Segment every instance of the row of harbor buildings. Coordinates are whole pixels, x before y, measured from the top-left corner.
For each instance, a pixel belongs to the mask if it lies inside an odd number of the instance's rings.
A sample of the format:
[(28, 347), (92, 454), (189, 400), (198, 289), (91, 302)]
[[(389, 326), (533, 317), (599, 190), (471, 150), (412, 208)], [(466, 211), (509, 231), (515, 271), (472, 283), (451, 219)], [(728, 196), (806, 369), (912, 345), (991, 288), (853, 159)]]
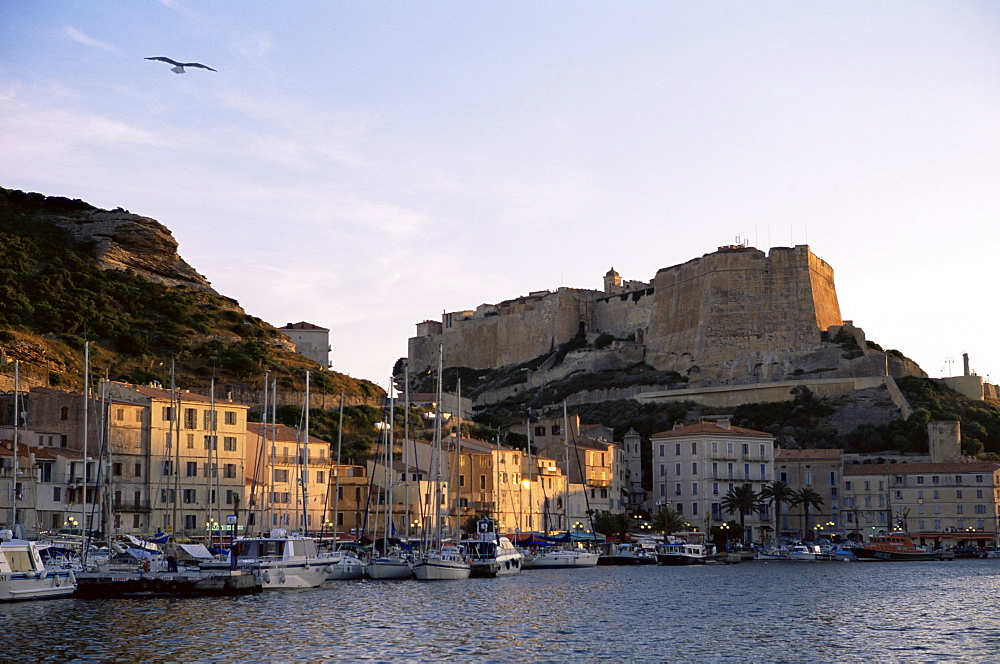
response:
[[(414, 537), (434, 528), (433, 518), (439, 518), (444, 533), (455, 533), (466, 519), (488, 511), (506, 532), (590, 530), (588, 515), (601, 510), (624, 510), (628, 472), (619, 445), (581, 433), (578, 417), (568, 419), (571, 443), (532, 445), (533, 453), (457, 436), (458, 412), (440, 412), (445, 424), (440, 465), (431, 440), (389, 436), (383, 426), (379, 445), (393, 445), (392, 460), (339, 463), (334, 444), (283, 425), (248, 421), (248, 405), (182, 390), (104, 381), (89, 396), (48, 388), (34, 388), (18, 397), (19, 421), (0, 428), (0, 529), (21, 524), (28, 533), (65, 530), (139, 535), (163, 532), (194, 538), (264, 531), (274, 527), (351, 539), (385, 533)], [(434, 417), (435, 404), (425, 404), (427, 419)]]
[[(905, 529), (925, 544), (989, 546), (996, 544), (1000, 511), (1000, 466), (961, 455), (959, 422), (930, 422), (928, 456), (863, 459), (835, 450), (777, 449), (772, 435), (734, 426), (725, 418), (700, 421), (655, 434), (646, 445), (633, 429), (617, 441), (606, 426), (581, 427), (578, 416), (539, 418), (512, 429), (530, 438), (532, 453), (456, 435), (461, 401), (440, 412), (446, 423), (440, 467), (430, 440), (384, 436), (381, 444), (393, 446), (392, 462), (338, 463), (336, 445), (285, 426), (248, 421), (248, 405), (181, 390), (103, 381), (91, 396), (37, 387), (19, 397), (20, 422), (0, 427), (0, 529), (20, 524), (29, 532), (85, 529), (113, 534), (171, 533), (195, 539), (213, 533), (261, 532), (273, 527), (351, 538), (389, 531), (401, 536), (418, 537), (439, 518), (444, 532), (454, 533), (468, 518), (488, 511), (506, 532), (590, 531), (590, 514), (674, 509), (696, 529), (703, 530), (740, 517), (722, 509), (728, 491), (748, 483), (756, 493), (776, 479), (799, 491), (808, 487), (820, 496), (821, 504), (808, 510), (784, 504), (779, 521), (773, 504), (746, 516), (746, 539), (762, 543), (775, 537), (866, 537), (896, 528)], [(435, 404), (422, 404), (429, 419)]]

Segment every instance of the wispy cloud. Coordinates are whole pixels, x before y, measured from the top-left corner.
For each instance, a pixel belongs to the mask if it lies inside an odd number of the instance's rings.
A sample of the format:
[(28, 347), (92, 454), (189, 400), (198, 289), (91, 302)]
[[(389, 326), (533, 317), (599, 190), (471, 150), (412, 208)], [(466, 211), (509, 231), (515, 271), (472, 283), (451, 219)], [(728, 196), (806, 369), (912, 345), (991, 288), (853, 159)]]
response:
[(78, 43), (91, 47), (112, 51), (117, 50), (114, 46), (97, 40), (90, 37), (79, 30), (71, 26), (65, 26), (64, 32), (69, 38)]

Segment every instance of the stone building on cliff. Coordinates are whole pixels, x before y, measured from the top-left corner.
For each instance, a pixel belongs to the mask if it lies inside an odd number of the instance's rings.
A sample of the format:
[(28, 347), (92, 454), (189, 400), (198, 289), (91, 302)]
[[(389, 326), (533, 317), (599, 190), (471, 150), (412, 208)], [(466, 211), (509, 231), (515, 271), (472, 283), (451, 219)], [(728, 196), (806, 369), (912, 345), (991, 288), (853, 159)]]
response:
[[(693, 386), (754, 384), (786, 380), (812, 374), (824, 378), (919, 374), (919, 368), (898, 354), (879, 352), (872, 357), (862, 331), (842, 319), (831, 266), (811, 252), (807, 245), (771, 248), (769, 252), (736, 244), (684, 263), (659, 270), (651, 282), (624, 281), (613, 268), (605, 275), (602, 291), (562, 287), (555, 292), (541, 291), (496, 304), (483, 304), (473, 311), (445, 313), (440, 321), (425, 321), (417, 325), (417, 335), (408, 341), (409, 370), (415, 374), (435, 367), (440, 343), (445, 367), (461, 366), (477, 369), (511, 366), (554, 353), (560, 346), (583, 334), (591, 342), (604, 333), (617, 340), (605, 349), (603, 361), (593, 354), (594, 370), (614, 368), (642, 362), (658, 370), (678, 372)], [(847, 344), (857, 351), (852, 356), (844, 351)]]

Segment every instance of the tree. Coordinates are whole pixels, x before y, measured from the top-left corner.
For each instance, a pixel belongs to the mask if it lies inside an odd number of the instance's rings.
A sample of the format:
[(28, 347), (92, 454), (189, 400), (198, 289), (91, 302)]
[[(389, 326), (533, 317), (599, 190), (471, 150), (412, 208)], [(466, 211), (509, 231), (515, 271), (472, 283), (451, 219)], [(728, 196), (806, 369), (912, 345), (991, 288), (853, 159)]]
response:
[(801, 506), (803, 510), (803, 539), (805, 539), (806, 531), (809, 530), (809, 518), (810, 508), (814, 508), (818, 511), (824, 503), (823, 499), (817, 492), (810, 488), (806, 487), (795, 493), (794, 498), (789, 500), (789, 504), (795, 506)]
[(762, 508), (759, 495), (755, 492), (750, 484), (743, 484), (742, 486), (730, 489), (726, 496), (721, 500), (721, 508), (732, 514), (738, 512), (740, 517), (740, 525), (745, 531), (745, 516), (750, 513), (759, 512)]
[(607, 536), (616, 535), (619, 541), (624, 541), (627, 537), (628, 532), (632, 525), (632, 520), (627, 514), (621, 513), (613, 513), (606, 511), (601, 511), (593, 516), (593, 526), (596, 531)]
[(666, 535), (686, 530), (689, 526), (681, 514), (669, 507), (665, 506), (657, 513), (653, 516), (652, 521), (653, 529)]
[(779, 480), (775, 480), (764, 485), (759, 495), (762, 501), (773, 505), (775, 510), (775, 535), (776, 539), (780, 544), (780, 537), (782, 504), (789, 503), (793, 498), (796, 492), (786, 483)]

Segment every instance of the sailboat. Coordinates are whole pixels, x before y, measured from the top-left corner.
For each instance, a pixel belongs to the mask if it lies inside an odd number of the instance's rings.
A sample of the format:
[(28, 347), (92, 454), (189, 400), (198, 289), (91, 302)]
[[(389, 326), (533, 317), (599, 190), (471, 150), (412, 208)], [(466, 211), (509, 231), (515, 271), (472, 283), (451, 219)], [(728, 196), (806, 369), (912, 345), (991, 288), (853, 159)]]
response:
[(470, 578), (471, 568), (460, 548), (453, 544), (442, 544), (441, 507), (443, 501), (441, 487), (442, 446), (441, 425), (442, 371), (442, 346), (439, 345), (435, 424), (434, 439), (434, 526), (435, 536), (432, 543), (425, 542), (425, 549), (421, 556), (416, 559), (413, 565), (414, 576), (419, 580), (458, 580)]
[(569, 493), (569, 457), (568, 418), (566, 404), (564, 401), (564, 421), (563, 428), (565, 444), (565, 470), (566, 478), (563, 502), (564, 512), (564, 517), (567, 527), (566, 533), (555, 540), (570, 543), (568, 548), (558, 548), (554, 547), (536, 556), (531, 563), (531, 569), (560, 568), (578, 568), (595, 567), (600, 557), (598, 553), (592, 552), (582, 548), (572, 546), (572, 537), (568, 527)]
[(395, 400), (393, 396), (393, 389), (391, 381), (388, 397), (389, 403), (388, 428), (386, 433), (387, 441), (385, 448), (384, 464), (386, 481), (385, 515), (381, 550), (382, 554), (372, 560), (368, 566), (368, 574), (373, 580), (405, 579), (413, 576), (408, 556), (404, 553), (400, 547), (394, 545), (390, 547), (390, 540), (395, 533), (393, 514), (393, 490), (395, 473), (393, 466), (394, 434), (394, 420)]
[(42, 547), (37, 543), (24, 539), (24, 526), (18, 519), (19, 514), (17, 506), (18, 490), (16, 484), (18, 479), (20, 410), (19, 362), (15, 359), (14, 376), (14, 419), (12, 453), (12, 485), (11, 490), (12, 502), (11, 506), (12, 516), (11, 520), (21, 539), (14, 539), (14, 531), (7, 529), (0, 531), (0, 601), (12, 601), (64, 597), (73, 593), (76, 588), (76, 579), (71, 569), (50, 569), (45, 566), (41, 555)]

